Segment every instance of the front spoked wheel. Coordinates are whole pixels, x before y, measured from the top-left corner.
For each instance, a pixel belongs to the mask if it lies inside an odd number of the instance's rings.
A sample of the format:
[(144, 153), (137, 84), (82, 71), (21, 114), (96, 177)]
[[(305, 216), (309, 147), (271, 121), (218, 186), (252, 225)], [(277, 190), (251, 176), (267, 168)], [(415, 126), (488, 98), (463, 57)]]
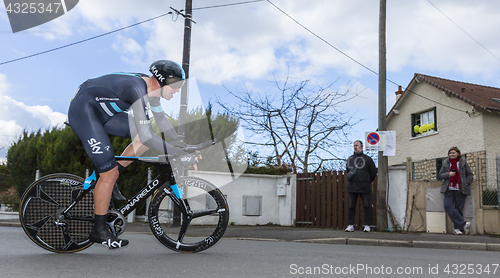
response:
[[(184, 177), (177, 180), (178, 184), (184, 191), (184, 196), (179, 203), (173, 201), (170, 196), (174, 194), (169, 186), (165, 185), (160, 188), (154, 196), (149, 208), (149, 223), (152, 231), (156, 238), (165, 246), (175, 251), (192, 253), (206, 250), (218, 242), (222, 237), (227, 227), (229, 219), (229, 211), (226, 199), (220, 190), (208, 181), (194, 177)], [(190, 214), (182, 213), (176, 216), (174, 211), (182, 211), (182, 206), (189, 208)], [(180, 225), (175, 225), (175, 218), (180, 219)]]
[(84, 198), (68, 212), (72, 219), (68, 219), (60, 218), (61, 212), (68, 207), (83, 189), (84, 180), (80, 177), (69, 174), (54, 174), (43, 177), (36, 181), (27, 188), (22, 197), (20, 203), (19, 215), (21, 224), (25, 232), (31, 240), (41, 247), (49, 251), (61, 253), (67, 253), (80, 251), (94, 244), (88, 239), (93, 225), (94, 210), (93, 201), (93, 190), (87, 193)]

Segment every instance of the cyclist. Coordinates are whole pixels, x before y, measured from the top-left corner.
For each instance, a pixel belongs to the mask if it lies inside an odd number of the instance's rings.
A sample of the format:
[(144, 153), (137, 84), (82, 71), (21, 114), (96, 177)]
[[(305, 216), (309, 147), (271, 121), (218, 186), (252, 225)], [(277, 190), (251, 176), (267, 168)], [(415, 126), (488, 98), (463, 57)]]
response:
[(115, 73), (88, 80), (81, 84), (75, 96), (71, 101), (68, 113), (69, 124), (83, 144), (86, 152), (97, 169), (99, 176), (94, 191), (95, 215), (94, 226), (89, 238), (94, 242), (102, 243), (111, 249), (128, 245), (128, 240), (118, 238), (109, 231), (106, 226), (106, 216), (112, 196), (116, 199), (124, 199), (116, 186), (116, 181), (121, 171), (132, 162), (117, 162), (110, 142), (109, 135), (132, 138), (133, 142), (125, 149), (122, 155), (127, 156), (139, 156), (151, 147), (158, 150), (180, 158), (181, 162), (187, 167), (196, 165), (195, 157), (167, 143), (153, 132), (149, 123), (148, 103), (157, 125), (166, 136), (175, 141), (181, 141), (179, 137), (168, 120), (160, 104), (160, 97), (170, 100), (185, 82), (185, 74), (180, 64), (167, 60), (160, 60), (152, 63), (149, 69), (153, 76), (137, 73)]

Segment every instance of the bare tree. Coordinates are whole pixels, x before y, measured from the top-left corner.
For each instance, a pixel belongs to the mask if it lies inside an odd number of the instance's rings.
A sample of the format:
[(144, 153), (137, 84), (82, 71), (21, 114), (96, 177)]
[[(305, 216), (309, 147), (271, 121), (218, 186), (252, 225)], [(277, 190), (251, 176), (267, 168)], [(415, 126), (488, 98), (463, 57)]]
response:
[(351, 86), (344, 92), (335, 92), (330, 89), (333, 83), (325, 87), (314, 84), (309, 80), (291, 82), (287, 77), (284, 82), (273, 81), (279, 91), (275, 93), (256, 93), (246, 90), (236, 93), (229, 91), (229, 94), (237, 98), (236, 105), (231, 106), (219, 99), (218, 103), (232, 115), (237, 117), (243, 122), (246, 129), (256, 135), (260, 139), (246, 143), (259, 147), (259, 153), (266, 149), (272, 152), (278, 167), (288, 163), (294, 172), (314, 172), (325, 169), (326, 164), (331, 165), (332, 161), (345, 159), (337, 157), (335, 153), (338, 147), (346, 145), (348, 132), (356, 122), (346, 112), (339, 109), (340, 104), (358, 95), (351, 92)]

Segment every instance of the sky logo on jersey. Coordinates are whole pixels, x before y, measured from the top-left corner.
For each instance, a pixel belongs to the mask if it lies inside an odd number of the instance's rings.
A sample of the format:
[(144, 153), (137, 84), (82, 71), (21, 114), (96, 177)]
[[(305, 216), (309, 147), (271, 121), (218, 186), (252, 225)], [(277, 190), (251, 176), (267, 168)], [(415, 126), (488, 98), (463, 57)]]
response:
[(92, 138), (88, 140), (88, 142), (92, 150), (92, 153), (95, 154), (102, 154), (101, 147), (99, 146), (101, 143), (102, 142), (98, 142), (95, 138)]
[(79, 0), (64, 0), (60, 1), (46, 0), (4, 0), (5, 9), (7, 13), (13, 33), (25, 30), (48, 22), (68, 12), (78, 4)]

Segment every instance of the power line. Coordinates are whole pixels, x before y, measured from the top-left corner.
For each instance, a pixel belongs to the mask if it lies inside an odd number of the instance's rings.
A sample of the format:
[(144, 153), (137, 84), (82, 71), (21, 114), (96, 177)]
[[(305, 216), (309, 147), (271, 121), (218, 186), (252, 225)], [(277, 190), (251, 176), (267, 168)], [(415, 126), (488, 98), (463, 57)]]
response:
[(199, 10), (204, 9), (215, 8), (231, 6), (245, 4), (253, 3), (258, 2), (262, 2), (267, 0), (254, 0), (252, 1), (248, 1), (235, 3), (225, 4), (218, 5), (212, 6), (202, 7), (198, 8), (194, 8), (191, 10)]
[(98, 38), (114, 33), (133, 27), (142, 24), (173, 13), (169, 12), (143, 21), (124, 27), (96, 36), (82, 40), (69, 44), (55, 48), (30, 55), (15, 59), (7, 61), (0, 63), (0, 65), (2, 65), (21, 60), (29, 58), (47, 53), (51, 52), (71, 46), (78, 44)]
[[(408, 89), (409, 92), (414, 94), (429, 101), (433, 102), (440, 105), (448, 108), (451, 109), (458, 111), (463, 112), (467, 114), (468, 114), (468, 111), (463, 110), (447, 105), (431, 99), (422, 95), (419, 94), (413, 91)], [(406, 87), (405, 89), (407, 89)]]
[(322, 41), (339, 52), (340, 53), (356, 63), (371, 72), (377, 75), (378, 75), (378, 73), (366, 66), (360, 62), (359, 62), (330, 43), (303, 25), (292, 17), (269, 0), (266, 1), (269, 3), (281, 12), (292, 20), (297, 24)]
[(432, 6), (442, 14), (456, 26), (468, 36), (478, 44), (484, 49), (488, 52), (498, 60), (500, 61), (500, 58), (498, 57), (494, 54), (488, 49), (484, 46), (467, 32), (456, 23), (449, 17), (432, 3), (430, 0), (427, 0)]
[[(326, 40), (309, 29), (295, 19), (269, 0), (266, 1), (269, 3), (277, 9), (296, 23), (310, 33), (331, 47), (346, 57), (359, 65), (364, 68), (378, 76), (380, 74), (367, 66), (360, 62), (356, 60), (341, 50), (330, 43)], [(387, 78), (386, 80), (391, 83), (397, 86), (402, 86)]]
[[(322, 41), (340, 53), (359, 65), (378, 76), (379, 73), (371, 69), (367, 66), (360, 62), (356, 60), (315, 33), (303, 25), (291, 16), (277, 6), (269, 0), (255, 0), (251, 1), (248, 1), (233, 3), (218, 5), (195, 8), (192, 10), (198, 10), (231, 6), (253, 3), (266, 1), (292, 20), (297, 24)], [(143, 21), (141, 21), (128, 26), (124, 27), (105, 33), (82, 40), (62, 46), (37, 53), (19, 58), (3, 62), (0, 63), (0, 66), (6, 64), (22, 60), (44, 54), (75, 45), (95, 39), (108, 35), (133, 27), (137, 26), (144, 23), (152, 21), (170, 14), (173, 12), (169, 12)], [(421, 97), (442, 105), (450, 108), (464, 112), (468, 112), (437, 102), (425, 97), (418, 94), (410, 90), (413, 93)], [(453, 23), (494, 56), (500, 60), (500, 59), (483, 46), (471, 36), (450, 19)], [(389, 82), (397, 86), (402, 86), (389, 79), (385, 79)], [(438, 11), (442, 12), (436, 7), (428, 0)], [(443, 13), (448, 19), (448, 17)]]
[[(92, 37), (72, 43), (51, 49), (30, 55), (15, 59), (6, 61), (0, 63), (0, 66), (6, 64), (22, 60), (33, 57), (51, 52), (82, 43), (115, 33), (144, 23), (152, 21), (173, 13), (169, 12), (143, 21), (141, 21), (128, 26), (124, 27), (105, 33)], [(205, 9), (222, 7), (238, 5), (247, 4), (256, 2), (267, 1), (265, 0), (255, 0), (251, 1), (247, 1), (227, 4), (221, 5), (210, 6), (197, 8), (193, 8), (193, 10), (198, 10)]]
[[(362, 63), (356, 60), (333, 45), (303, 25), (276, 5), (269, 0), (266, 1), (269, 3), (277, 9), (296, 23), (310, 33), (334, 49), (354, 62), (371, 72), (378, 76), (379, 74)], [(436, 101), (412, 91), (413, 90), (407, 90), (411, 93), (435, 103), (439, 104), (445, 107), (446, 107), (466, 113), (468, 112)], [(402, 88), (404, 87), (391, 80), (387, 78), (386, 79), (387, 81), (397, 86), (401, 86)]]

